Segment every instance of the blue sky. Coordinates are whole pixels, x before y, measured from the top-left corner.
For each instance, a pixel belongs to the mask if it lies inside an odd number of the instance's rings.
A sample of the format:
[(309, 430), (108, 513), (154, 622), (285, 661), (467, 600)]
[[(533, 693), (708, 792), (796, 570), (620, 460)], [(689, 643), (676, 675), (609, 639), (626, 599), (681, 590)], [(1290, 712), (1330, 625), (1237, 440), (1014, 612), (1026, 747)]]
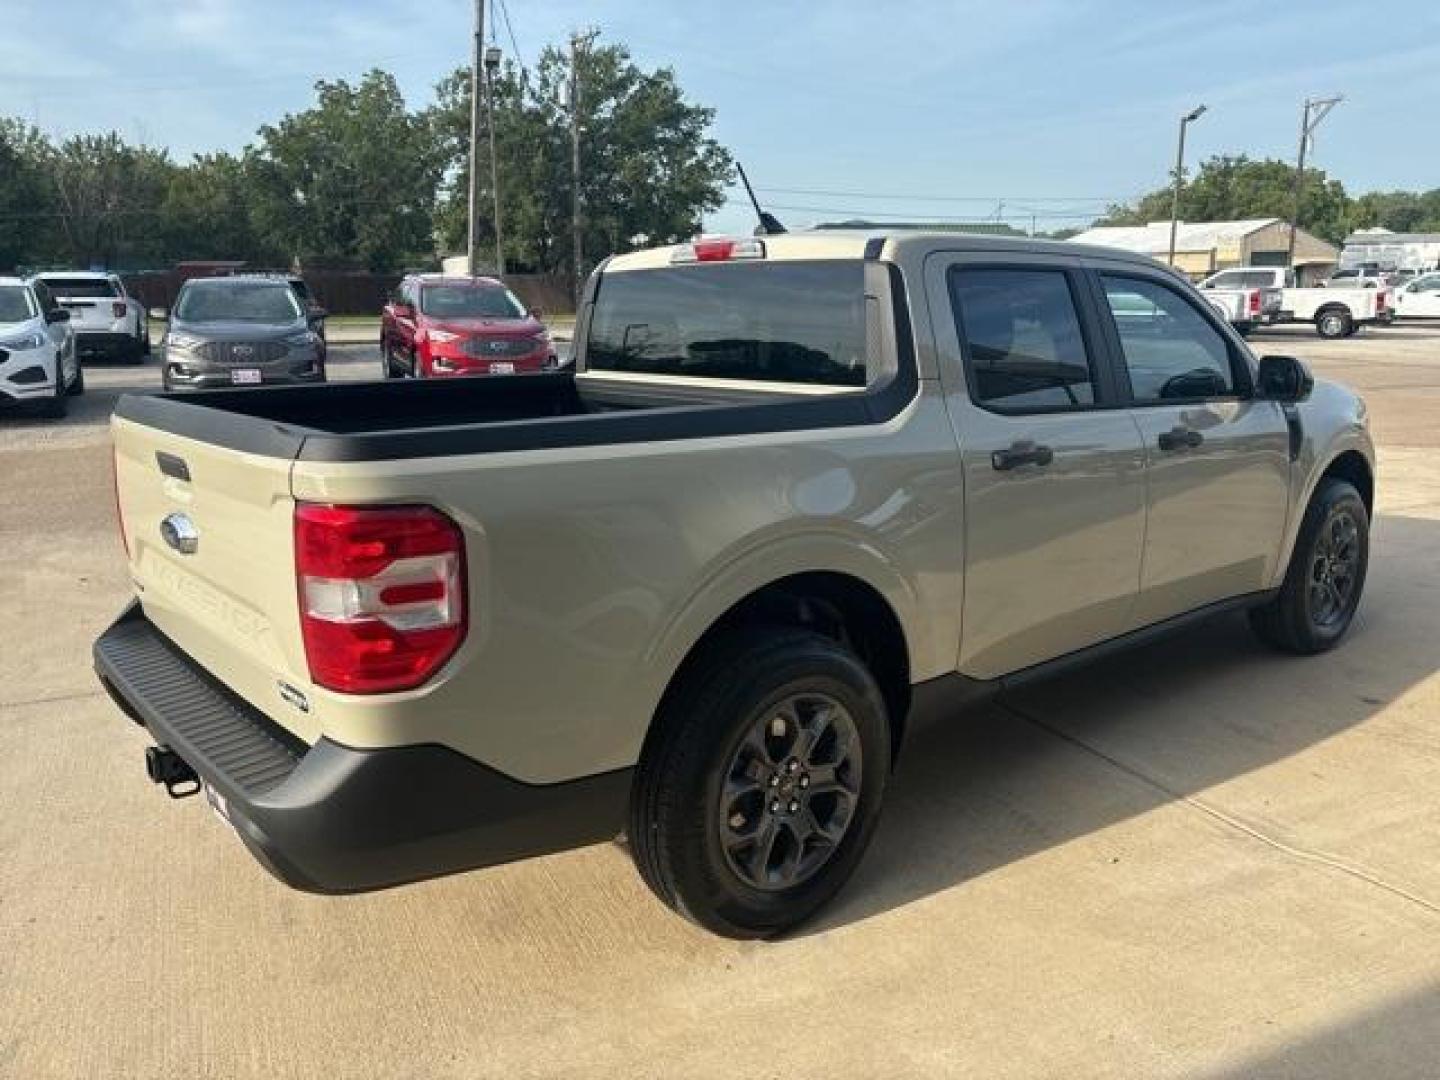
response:
[[(1060, 227), (1163, 183), (1173, 156), (1176, 118), (1202, 101), (1211, 111), (1191, 128), (1189, 161), (1223, 152), (1289, 158), (1295, 153), (1300, 102), (1307, 96), (1347, 95), (1320, 131), (1315, 161), (1355, 191), (1440, 185), (1440, 4), (1361, 4), (1354, 0), (1263, 3), (1252, 0), (1009, 0), (883, 3), (765, 0), (659, 4), (622, 0), (507, 0), (516, 41), (526, 61), (579, 26), (599, 26), (607, 38), (627, 42), (642, 65), (671, 65), (691, 98), (717, 108), (715, 135), (741, 158), (766, 200), (791, 227), (855, 213), (897, 219), (975, 218), (1002, 212), (1015, 223)], [(10, 48), (0, 74), (0, 113), (23, 116), (55, 135), (111, 128), (186, 155), (244, 146), (260, 124), (309, 104), (313, 79), (354, 77), (374, 65), (394, 71), (412, 105), (425, 103), (437, 78), (466, 59), (472, 0), (389, 3), (361, 0), (8, 0), (9, 24), (34, 30), (31, 48)], [(738, 201), (712, 217), (713, 229), (748, 229), (750, 218)], [(502, 21), (499, 44), (514, 51)]]

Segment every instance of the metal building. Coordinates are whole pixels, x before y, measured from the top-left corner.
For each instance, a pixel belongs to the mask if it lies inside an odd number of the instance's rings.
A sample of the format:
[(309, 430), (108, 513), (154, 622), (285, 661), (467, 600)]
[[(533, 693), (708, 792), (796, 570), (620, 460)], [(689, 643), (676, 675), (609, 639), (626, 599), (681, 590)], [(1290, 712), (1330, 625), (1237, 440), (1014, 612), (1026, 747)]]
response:
[[(1221, 270), (1239, 266), (1286, 266), (1289, 236), (1289, 223), (1277, 217), (1205, 223), (1181, 222), (1177, 225), (1174, 266), (1196, 281)], [(1170, 222), (1166, 220), (1139, 226), (1098, 226), (1072, 237), (1075, 242), (1108, 246), (1150, 255), (1165, 262), (1169, 252)], [(1307, 285), (1326, 279), (1339, 264), (1339, 249), (1302, 229), (1296, 231), (1295, 260), (1298, 284)]]
[(1402, 269), (1425, 271), (1440, 269), (1440, 233), (1396, 233), (1379, 227), (1360, 231), (1346, 238), (1340, 261), (1341, 268), (1368, 269), (1384, 271)]

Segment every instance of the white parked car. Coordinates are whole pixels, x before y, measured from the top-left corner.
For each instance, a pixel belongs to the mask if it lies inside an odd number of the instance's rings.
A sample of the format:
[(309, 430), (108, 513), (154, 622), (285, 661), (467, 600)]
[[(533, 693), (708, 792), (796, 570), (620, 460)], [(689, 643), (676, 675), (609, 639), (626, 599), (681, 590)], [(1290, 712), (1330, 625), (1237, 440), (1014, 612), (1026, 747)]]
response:
[(1440, 319), (1440, 272), (1432, 272), (1416, 278), (1397, 291), (1396, 296), (1396, 317), (1404, 319)]
[(0, 399), (38, 408), (46, 415), (57, 417), (65, 415), (67, 397), (83, 393), (84, 381), (76, 349), (76, 339), (70, 328), (70, 312), (56, 305), (43, 283), (32, 283), (11, 277), (0, 277)]
[(72, 313), (72, 328), (77, 338), (77, 351), (81, 359), (106, 358), (141, 364), (150, 351), (147, 311), (141, 303), (127, 294), (119, 275), (102, 272), (46, 272), (32, 278), (46, 284), (61, 306)]

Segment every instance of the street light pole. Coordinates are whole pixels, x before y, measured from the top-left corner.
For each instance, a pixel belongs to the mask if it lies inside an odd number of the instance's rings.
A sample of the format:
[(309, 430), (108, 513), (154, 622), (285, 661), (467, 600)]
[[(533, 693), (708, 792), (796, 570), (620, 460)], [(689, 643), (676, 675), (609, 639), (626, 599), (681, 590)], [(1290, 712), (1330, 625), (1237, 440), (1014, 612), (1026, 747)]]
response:
[(479, 248), (478, 217), (478, 149), (480, 141), (480, 107), (484, 21), (484, 0), (475, 0), (475, 15), (471, 73), (471, 99), (469, 165), (467, 202), (468, 224), (468, 242), (467, 249), (468, 269), (471, 276), (477, 276)]
[(501, 204), (496, 147), (493, 77), (501, 59), (501, 50), (496, 47), (490, 47), (485, 54), (486, 94), (486, 105), (493, 207), (495, 242), (495, 264), (497, 274), (503, 277), (506, 271), (502, 237)]
[(572, 180), (572, 237), (574, 268), (574, 302), (578, 313), (584, 283), (583, 272), (583, 213), (581, 170), (581, 94), (582, 90), (579, 68), (581, 48), (581, 35), (576, 32), (571, 41), (570, 102), (571, 122)]
[(1180, 119), (1172, 204), (1172, 216), (1170, 225), (1168, 255), (1168, 263), (1173, 269), (1175, 262), (1176, 246), (1180, 197), (1183, 183), (1183, 171), (1186, 131), (1188, 124), (1196, 120), (1207, 111), (1207, 106), (1202, 104)]
[(1304, 102), (1297, 165), (1293, 189), (1292, 213), (1289, 224), (1289, 234), (1286, 264), (1292, 283), (1297, 284), (1294, 265), (1296, 235), (1304, 185), (1304, 173), (1307, 148), (1317, 127), (1333, 107), (1344, 99), (1338, 95), (1331, 98), (1314, 100), (1308, 99)]

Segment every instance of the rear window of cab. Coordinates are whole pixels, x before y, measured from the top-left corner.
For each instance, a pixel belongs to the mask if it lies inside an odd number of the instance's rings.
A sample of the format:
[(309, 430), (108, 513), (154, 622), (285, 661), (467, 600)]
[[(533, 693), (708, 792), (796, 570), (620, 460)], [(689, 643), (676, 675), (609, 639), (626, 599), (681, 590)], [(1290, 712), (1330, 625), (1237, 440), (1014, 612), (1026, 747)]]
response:
[(591, 370), (788, 383), (857, 386), (867, 383), (864, 268), (862, 260), (826, 260), (822, 261), (720, 262), (614, 272), (600, 276), (586, 344), (586, 367)]

